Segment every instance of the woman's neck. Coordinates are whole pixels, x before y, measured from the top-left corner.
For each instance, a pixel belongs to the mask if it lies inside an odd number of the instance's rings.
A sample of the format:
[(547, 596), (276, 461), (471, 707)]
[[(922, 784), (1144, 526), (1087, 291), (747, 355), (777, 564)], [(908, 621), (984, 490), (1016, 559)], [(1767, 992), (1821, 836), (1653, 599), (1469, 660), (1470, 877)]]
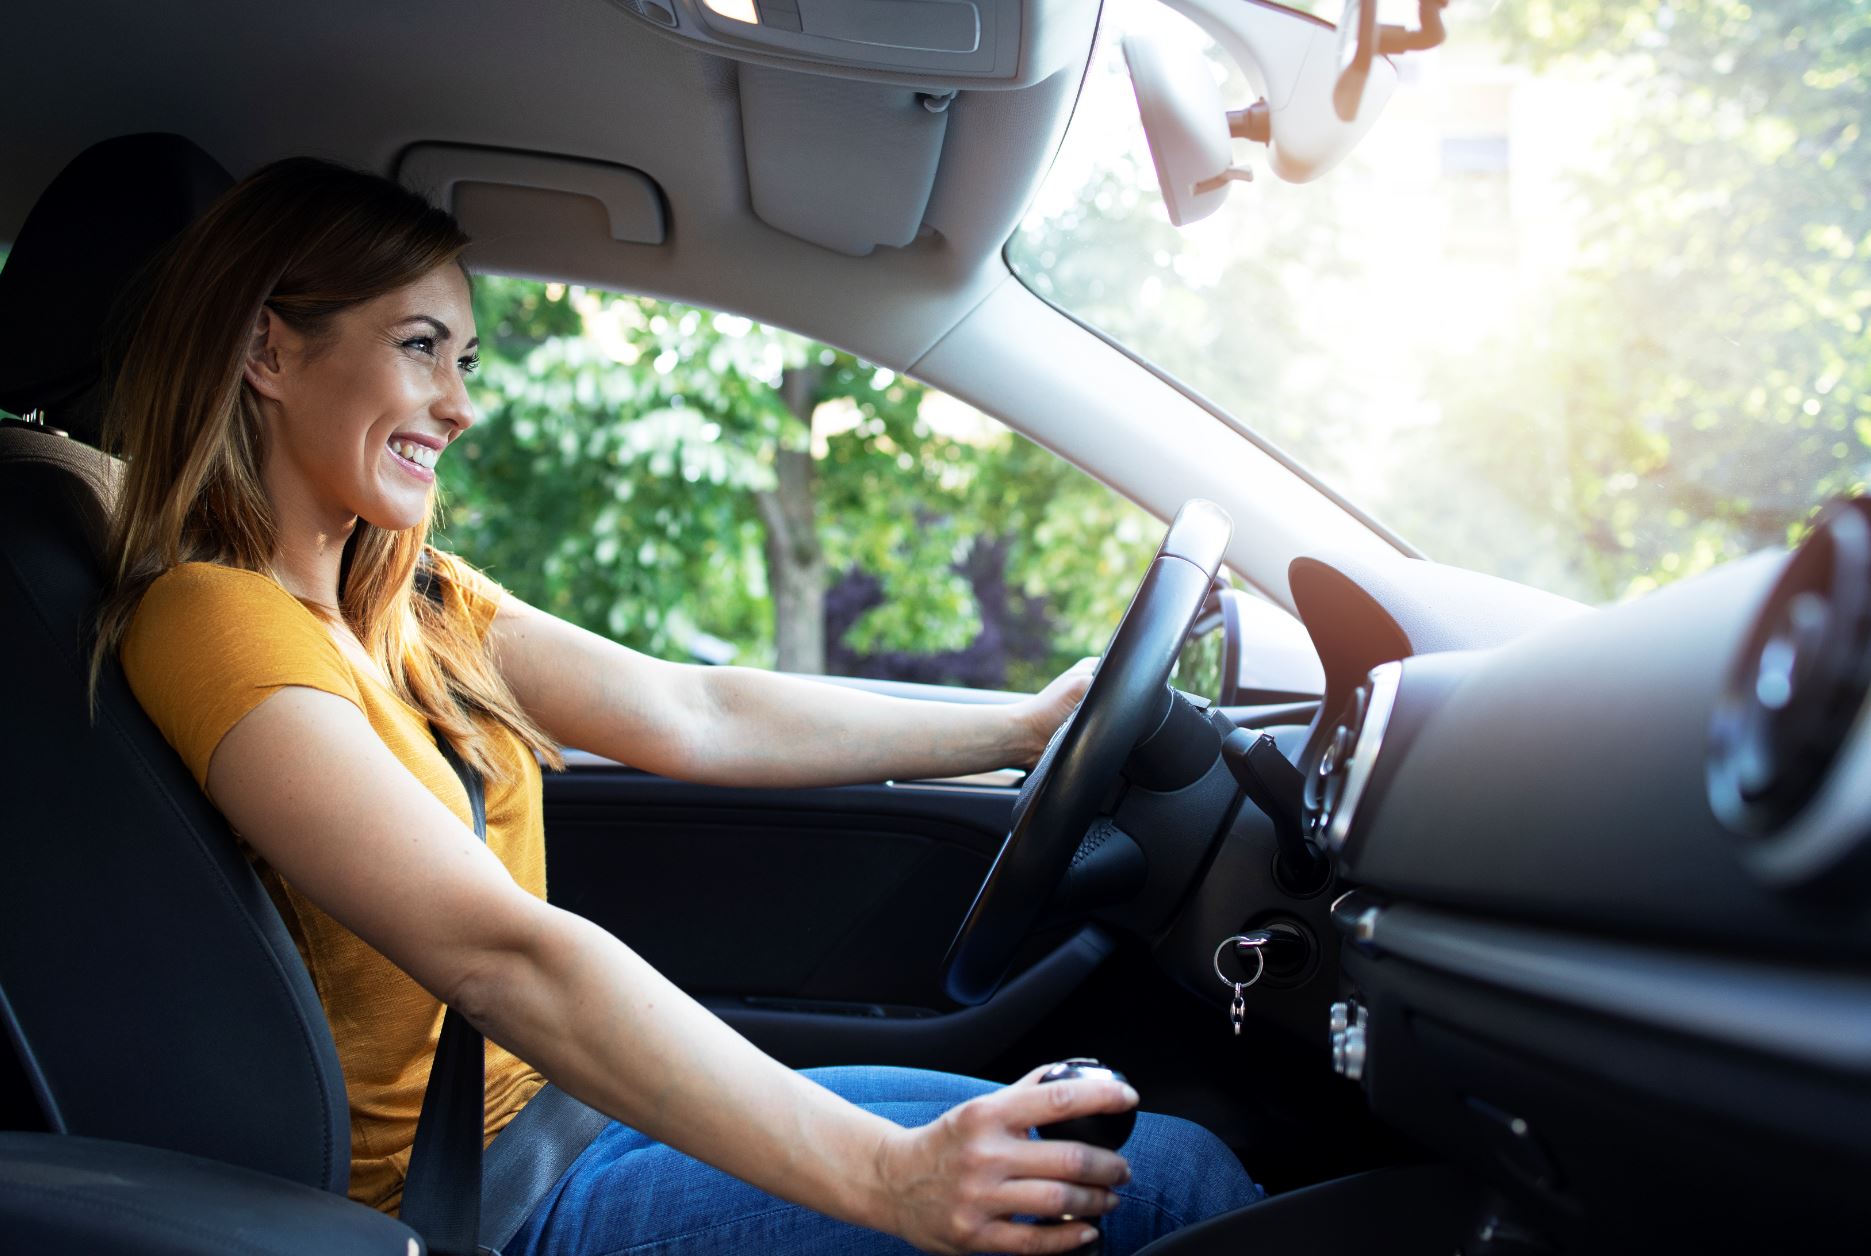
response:
[(272, 560), (274, 572), (283, 586), (297, 597), (334, 608), (339, 605), (344, 547), (356, 525), (355, 517), (342, 529), (328, 527), (311, 529), (292, 528), (282, 519)]

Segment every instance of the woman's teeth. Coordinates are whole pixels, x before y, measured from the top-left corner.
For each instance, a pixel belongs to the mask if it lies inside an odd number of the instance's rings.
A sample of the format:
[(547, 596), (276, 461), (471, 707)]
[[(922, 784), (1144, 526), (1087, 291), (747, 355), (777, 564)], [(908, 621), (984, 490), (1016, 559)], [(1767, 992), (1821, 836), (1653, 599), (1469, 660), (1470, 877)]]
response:
[(399, 456), (424, 468), (431, 469), (435, 466), (441, 451), (428, 446), (405, 440), (392, 440), (389, 444), (390, 449)]

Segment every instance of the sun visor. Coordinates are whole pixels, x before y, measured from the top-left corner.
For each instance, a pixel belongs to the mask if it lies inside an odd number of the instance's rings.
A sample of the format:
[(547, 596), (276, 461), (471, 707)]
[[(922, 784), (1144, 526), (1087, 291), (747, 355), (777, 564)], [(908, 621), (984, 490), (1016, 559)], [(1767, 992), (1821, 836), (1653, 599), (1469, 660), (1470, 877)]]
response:
[(911, 89), (830, 79), (749, 65), (739, 67), (740, 102), (751, 206), (756, 217), (779, 231), (854, 257), (870, 254), (878, 245), (900, 247), (913, 242), (921, 226), (938, 167), (947, 119), (946, 103)]
[(833, 76), (891, 82), (930, 90), (1027, 87), (1055, 73), (1084, 41), (1079, 37), (1096, 21), (1099, 5), (1088, 0), (611, 0), (618, 9), (713, 54), (737, 60)]

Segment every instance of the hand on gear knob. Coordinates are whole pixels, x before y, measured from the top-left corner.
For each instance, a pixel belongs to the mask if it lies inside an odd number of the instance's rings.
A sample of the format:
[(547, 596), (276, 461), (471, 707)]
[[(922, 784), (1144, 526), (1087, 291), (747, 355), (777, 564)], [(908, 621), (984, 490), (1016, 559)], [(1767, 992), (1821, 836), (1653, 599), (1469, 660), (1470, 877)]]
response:
[[(1083, 1142), (1116, 1151), (1127, 1141), (1134, 1129), (1135, 1111), (1129, 1111), (1089, 1115), (1036, 1127), (1041, 1138)], [(1052, 1066), (1038, 1080), (1042, 1083), (1089, 1078), (1127, 1083), (1127, 1077), (1093, 1058), (1071, 1058)]]

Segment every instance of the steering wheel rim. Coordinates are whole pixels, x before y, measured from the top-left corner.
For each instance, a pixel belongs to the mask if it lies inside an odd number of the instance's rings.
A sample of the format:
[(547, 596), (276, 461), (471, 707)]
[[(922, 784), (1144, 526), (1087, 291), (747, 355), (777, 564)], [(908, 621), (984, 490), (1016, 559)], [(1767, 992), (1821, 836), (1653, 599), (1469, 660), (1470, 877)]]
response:
[(1192, 498), (1177, 513), (1101, 659), (1084, 699), (1056, 732), (1022, 788), (1008, 833), (943, 962), (943, 990), (957, 1004), (976, 1006), (991, 997), (1064, 876), (1109, 787), (1135, 746), (1159, 726), (1169, 706), (1168, 680), (1177, 655), (1208, 594), (1233, 529), (1229, 515), (1213, 502)]

